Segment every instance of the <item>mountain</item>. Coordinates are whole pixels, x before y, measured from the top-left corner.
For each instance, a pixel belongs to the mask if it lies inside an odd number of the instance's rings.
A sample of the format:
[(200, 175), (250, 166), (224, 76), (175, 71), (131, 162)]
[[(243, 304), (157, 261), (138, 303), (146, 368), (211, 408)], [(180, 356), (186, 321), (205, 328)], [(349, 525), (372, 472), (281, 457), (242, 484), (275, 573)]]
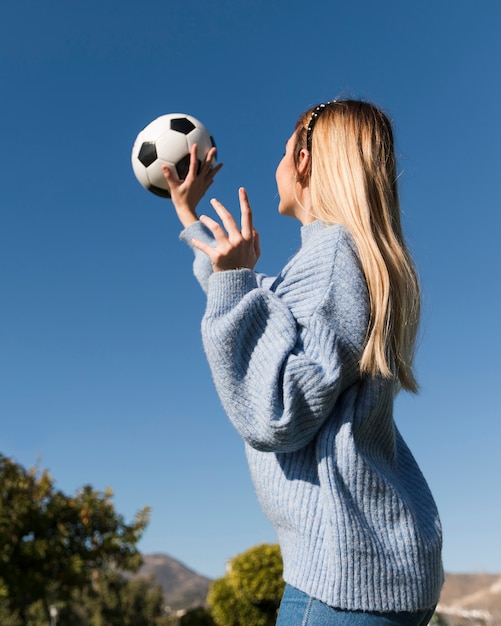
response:
[(489, 624), (489, 626), (501, 626), (501, 574), (456, 574), (448, 573), (446, 577), (439, 604), (437, 608), (437, 613), (442, 616), (447, 624)]
[[(471, 626), (481, 624), (492, 626), (501, 626), (501, 574), (463, 574), (447, 573), (437, 612), (446, 626)], [(206, 599), (212, 580), (198, 574), (170, 556), (158, 553), (143, 556), (143, 565), (135, 576), (154, 578), (163, 589), (166, 603), (172, 610), (185, 609), (206, 605)]]
[(212, 580), (196, 573), (178, 561), (164, 554), (143, 555), (143, 565), (134, 577), (141, 577), (154, 578), (156, 583), (162, 587), (166, 604), (173, 610), (186, 609), (205, 605), (208, 592)]

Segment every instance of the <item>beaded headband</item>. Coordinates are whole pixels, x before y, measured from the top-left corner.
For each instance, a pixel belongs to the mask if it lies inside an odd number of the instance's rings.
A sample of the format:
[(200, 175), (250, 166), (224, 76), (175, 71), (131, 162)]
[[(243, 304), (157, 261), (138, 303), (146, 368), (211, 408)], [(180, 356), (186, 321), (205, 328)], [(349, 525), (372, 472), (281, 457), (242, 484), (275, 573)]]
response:
[(306, 147), (311, 154), (312, 133), (317, 120), (320, 115), (325, 109), (327, 106), (336, 102), (336, 100), (333, 100), (326, 103), (321, 104), (316, 107), (311, 114), (309, 122), (307, 127), (306, 142)]

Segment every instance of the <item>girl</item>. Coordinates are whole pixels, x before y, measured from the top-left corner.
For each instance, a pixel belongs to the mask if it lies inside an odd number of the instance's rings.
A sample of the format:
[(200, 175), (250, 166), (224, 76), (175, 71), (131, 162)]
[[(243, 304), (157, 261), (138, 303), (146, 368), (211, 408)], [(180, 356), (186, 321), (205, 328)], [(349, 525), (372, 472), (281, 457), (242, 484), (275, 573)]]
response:
[(301, 114), (276, 173), (280, 212), (301, 222), (301, 247), (276, 278), (270, 278), (253, 271), (259, 256), (259, 241), (245, 189), (240, 189), (241, 228), (218, 200), (210, 201), (223, 225), (206, 216), (198, 218), (195, 209), (220, 167), (210, 168), (211, 152), (197, 175), (194, 153), (188, 177), (182, 182), (165, 169), (178, 217), (185, 228), (180, 237), (195, 250), (194, 272), (208, 297), (202, 327), (204, 346), (219, 396), (228, 416), (244, 440), (251, 473), (262, 508), (276, 529), (283, 558), (286, 587), (277, 622), (280, 626), (337, 624), (378, 626), (385, 624), (425, 625), (438, 600), (443, 578), (441, 559), (441, 528), (433, 496), (393, 420), (393, 399), (399, 388), (417, 392), (412, 362), (419, 317), (419, 285), (401, 230), (393, 136), (390, 120), (376, 107), (364, 102), (347, 100), (325, 103)]

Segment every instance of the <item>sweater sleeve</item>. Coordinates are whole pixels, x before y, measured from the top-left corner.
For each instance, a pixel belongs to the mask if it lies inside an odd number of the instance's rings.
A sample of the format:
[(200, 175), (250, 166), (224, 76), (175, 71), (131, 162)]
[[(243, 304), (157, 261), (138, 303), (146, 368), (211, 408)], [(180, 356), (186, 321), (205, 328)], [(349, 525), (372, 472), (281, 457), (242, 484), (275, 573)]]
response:
[(184, 229), (180, 234), (180, 239), (188, 245), (192, 249), (194, 254), (193, 269), (194, 274), (204, 292), (207, 293), (208, 280), (212, 273), (212, 269), (210, 261), (207, 255), (191, 245), (192, 239), (197, 239), (212, 246), (215, 241), (210, 230), (199, 221), (197, 221)]
[[(310, 442), (324, 422), (333, 413), (339, 393), (358, 376), (359, 353), (345, 333), (336, 313), (337, 290), (330, 275), (332, 264), (325, 285), (318, 276), (317, 258), (310, 265), (318, 280), (316, 289), (306, 280), (303, 300), (319, 297), (313, 313), (299, 319), (281, 297), (272, 291), (259, 287), (255, 274), (248, 269), (217, 273), (210, 278), (207, 308), (202, 324), (204, 346), (218, 393), (227, 414), (239, 433), (250, 446), (263, 451), (288, 452), (299, 449)], [(366, 317), (362, 314), (363, 319), (356, 343), (362, 344), (366, 326)]]

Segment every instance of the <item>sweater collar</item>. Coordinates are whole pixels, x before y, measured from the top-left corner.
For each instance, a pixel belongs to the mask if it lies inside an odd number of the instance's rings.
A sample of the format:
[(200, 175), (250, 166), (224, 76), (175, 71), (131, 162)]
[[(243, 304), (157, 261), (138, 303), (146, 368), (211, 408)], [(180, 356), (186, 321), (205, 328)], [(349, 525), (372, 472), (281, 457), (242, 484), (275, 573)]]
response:
[(301, 227), (301, 239), (302, 245), (305, 245), (316, 233), (325, 228), (325, 224), (318, 220), (316, 220), (305, 225)]

